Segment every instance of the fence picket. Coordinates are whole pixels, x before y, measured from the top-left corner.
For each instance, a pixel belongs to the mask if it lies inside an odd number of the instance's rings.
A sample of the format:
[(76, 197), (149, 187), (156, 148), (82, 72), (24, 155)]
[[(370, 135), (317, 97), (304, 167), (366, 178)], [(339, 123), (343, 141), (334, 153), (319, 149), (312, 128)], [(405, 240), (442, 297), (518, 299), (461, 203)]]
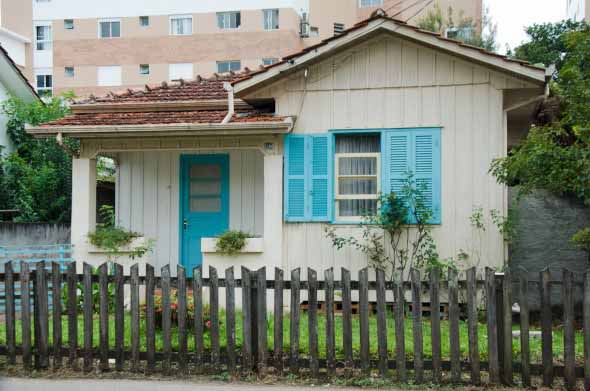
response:
[(491, 384), (497, 384), (500, 380), (499, 368), (498, 345), (497, 322), (496, 296), (495, 277), (495, 271), (490, 268), (486, 268), (485, 276), (486, 298), (486, 305), (487, 309), (486, 314), (487, 331), (489, 376)]
[(583, 327), (584, 353), (584, 380), (585, 390), (590, 390), (590, 271), (587, 271), (584, 275), (583, 302)]
[(268, 355), (267, 340), (267, 304), (266, 299), (267, 295), (266, 282), (266, 268), (264, 267), (257, 270), (257, 279), (256, 283), (257, 287), (256, 291), (257, 293), (256, 303), (257, 325), (256, 329), (257, 331), (257, 339), (258, 345), (257, 349), (258, 353), (258, 368), (259, 374), (264, 374), (266, 370), (266, 364)]
[(13, 264), (11, 260), (4, 264), (5, 274), (5, 289), (6, 303), (5, 307), (6, 311), (6, 334), (7, 356), (7, 361), (9, 365), (16, 365), (16, 335), (15, 290)]
[(83, 367), (85, 372), (89, 372), (92, 370), (93, 352), (93, 313), (94, 307), (92, 287), (92, 266), (84, 262), (83, 269), (83, 317), (84, 339), (84, 352)]
[(438, 385), (442, 380), (442, 371), (441, 336), (440, 309), (440, 300), (439, 296), (441, 268), (435, 268), (430, 271), (430, 303), (431, 311), (430, 315), (431, 331), (432, 368), (433, 382)]
[(522, 382), (525, 387), (530, 387), (531, 383), (530, 364), (529, 326), (528, 286), (527, 271), (521, 271), (519, 278), (520, 296), (519, 304), (520, 306), (520, 332), (521, 354), (521, 374)]
[(210, 296), (210, 320), (211, 326), (210, 330), (211, 352), (211, 365), (214, 367), (218, 366), (220, 361), (219, 327), (219, 286), (217, 268), (210, 266), (209, 269), (209, 276), (210, 286), (209, 290)]
[(124, 300), (125, 302), (124, 281), (124, 272), (123, 265), (119, 263), (114, 263), (114, 294), (115, 328), (115, 369), (122, 372), (124, 364), (124, 340), (125, 328), (124, 324), (125, 310)]
[(99, 346), (100, 368), (101, 371), (108, 371), (109, 367), (108, 357), (109, 345), (109, 306), (108, 283), (108, 264), (104, 263), (98, 268), (99, 278)]
[(171, 291), (171, 286), (170, 265), (168, 264), (161, 268), (161, 297), (162, 317), (161, 321), (162, 335), (162, 348), (163, 352), (162, 371), (165, 376), (170, 374), (172, 349), (171, 346), (171, 303), (170, 299)]
[(203, 366), (204, 345), (203, 336), (203, 313), (202, 290), (203, 285), (202, 280), (202, 270), (201, 265), (197, 267), (193, 268), (193, 290), (194, 312), (194, 320), (193, 325), (194, 329), (195, 363), (197, 368), (197, 372), (200, 372)]
[(226, 349), (228, 360), (228, 371), (233, 374), (236, 373), (236, 361), (235, 340), (236, 336), (235, 325), (235, 291), (234, 268), (230, 267), (225, 270), (225, 277), (226, 285), (225, 289), (226, 295)]
[(30, 280), (30, 275), (29, 264), (24, 261), (20, 261), (20, 286), (21, 308), (22, 343), (23, 358), (23, 362), (25, 369), (31, 368), (32, 362), (32, 351), (31, 320)]
[(243, 336), (242, 341), (243, 369), (247, 372), (251, 372), (255, 364), (253, 355), (254, 349), (252, 345), (253, 340), (252, 335), (253, 332), (252, 327), (252, 300), (251, 296), (252, 292), (252, 278), (250, 270), (242, 266), (241, 272), (242, 286), (242, 322), (243, 320), (242, 333)]
[(333, 268), (325, 270), (324, 276), (325, 284), (325, 299), (326, 307), (325, 305), (326, 325), (326, 351), (327, 371), (330, 376), (335, 374), (336, 365), (335, 358), (335, 329), (334, 306), (334, 277)]
[(395, 304), (394, 308), (396, 349), (396, 369), (399, 382), (406, 382), (407, 380), (406, 362), (405, 353), (405, 328), (404, 324), (405, 322), (404, 318), (405, 314), (405, 290), (403, 286), (403, 280), (398, 275), (394, 285)]
[(388, 371), (388, 351), (387, 340), (386, 301), (385, 278), (385, 273), (383, 269), (376, 269), (376, 290), (377, 312), (377, 331), (379, 364), (378, 365), (381, 376), (386, 376)]
[(458, 299), (458, 272), (454, 269), (449, 269), (448, 275), (449, 293), (449, 325), (450, 343), (451, 377), (451, 381), (455, 383), (460, 382), (461, 378), (460, 349), (459, 322), (460, 313)]
[(140, 320), (139, 297), (139, 287), (140, 283), (139, 278), (139, 265), (137, 264), (132, 265), (130, 269), (131, 278), (130, 283), (130, 300), (131, 322), (130, 328), (131, 336), (131, 371), (139, 371), (140, 349)]
[(478, 331), (477, 296), (476, 267), (473, 267), (466, 271), (467, 295), (468, 334), (469, 348), (469, 360), (471, 368), (471, 383), (477, 385), (481, 382), (480, 369), (480, 362), (478, 342)]
[(274, 359), (275, 367), (279, 373), (283, 373), (283, 315), (284, 273), (281, 269), (275, 267), (274, 296), (274, 345), (273, 343), (274, 351)]
[(348, 375), (350, 375), (352, 371), (354, 363), (353, 362), (353, 352), (352, 319), (351, 287), (351, 275), (349, 270), (343, 268), (341, 269), (342, 289), (342, 318), (343, 338), (344, 364)]
[(504, 344), (503, 349), (503, 369), (504, 383), (507, 385), (513, 385), (512, 345), (512, 279), (510, 271), (508, 269), (504, 274), (502, 282), (503, 308), (503, 319), (499, 320), (504, 323), (502, 329), (504, 334), (502, 339)]
[(62, 298), (61, 290), (62, 282), (61, 265), (56, 262), (52, 262), (52, 274), (51, 278), (52, 284), (52, 306), (53, 340), (53, 368), (61, 368), (62, 364), (62, 303), (61, 296)]
[(291, 302), (290, 325), (290, 372), (296, 376), (299, 372), (299, 334), (300, 312), (300, 269), (298, 268), (291, 271)]
[(312, 376), (316, 378), (319, 374), (318, 345), (318, 335), (317, 330), (318, 326), (317, 319), (317, 310), (318, 306), (317, 297), (318, 286), (317, 279), (317, 272), (309, 267), (308, 269), (308, 330), (309, 344), (310, 366), (310, 371)]
[(419, 384), (423, 382), (424, 378), (423, 347), (422, 311), (421, 292), (421, 282), (420, 271), (417, 269), (412, 269), (410, 273), (411, 275), (412, 303), (413, 325), (413, 337), (414, 359), (414, 370), (415, 382)]
[(188, 350), (187, 335), (187, 296), (186, 271), (182, 265), (177, 265), (177, 309), (178, 331), (178, 347), (179, 367), (180, 371), (183, 375), (186, 374), (188, 363), (187, 354)]
[(563, 313), (564, 313), (563, 323), (564, 351), (564, 375), (566, 387), (569, 391), (575, 389), (576, 385), (575, 362), (575, 335), (574, 324), (575, 320), (574, 307), (574, 277), (572, 272), (563, 268), (562, 287)]
[(146, 371), (151, 374), (155, 367), (155, 304), (154, 300), (155, 288), (155, 275), (154, 266), (147, 264), (146, 269), (145, 289), (146, 298), (145, 302), (146, 308), (146, 353)]
[(39, 338), (35, 342), (37, 349), (38, 360), (37, 367), (43, 369), (47, 368), (49, 365), (49, 345), (48, 341), (49, 337), (49, 321), (48, 298), (48, 294), (47, 271), (45, 261), (37, 262), (36, 269), (36, 282), (37, 288), (35, 300), (35, 304), (37, 308), (38, 321), (34, 324), (40, 328), (36, 334)]
[(369, 375), (370, 371), (370, 337), (369, 330), (368, 285), (368, 268), (365, 268), (359, 271), (359, 307), (360, 325), (359, 329), (360, 335), (360, 356), (361, 364), (360, 362), (361, 369), (364, 375)]
[(68, 360), (68, 364), (71, 369), (76, 369), (77, 367), (78, 333), (78, 297), (77, 299), (78, 282), (76, 270), (76, 262), (71, 262), (67, 267), (67, 303), (68, 325), (68, 347), (69, 351)]
[(546, 269), (540, 273), (541, 320), (542, 342), (542, 354), (543, 376), (543, 385), (547, 387), (551, 387), (553, 383), (553, 357), (552, 334), (552, 317), (551, 296), (550, 281), (551, 277), (549, 269)]

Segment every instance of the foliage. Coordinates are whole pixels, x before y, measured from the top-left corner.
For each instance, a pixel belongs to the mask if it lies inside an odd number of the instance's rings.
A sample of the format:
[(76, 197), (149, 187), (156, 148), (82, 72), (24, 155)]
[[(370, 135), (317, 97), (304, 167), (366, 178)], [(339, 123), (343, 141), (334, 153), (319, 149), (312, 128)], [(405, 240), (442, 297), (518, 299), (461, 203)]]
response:
[(421, 19), (418, 22), (418, 26), (422, 29), (443, 34), (450, 29), (458, 29), (459, 32), (464, 31), (469, 33), (459, 33), (455, 39), (457, 39), (467, 44), (480, 47), (493, 52), (497, 51), (497, 41), (496, 43), (497, 28), (490, 16), (489, 10), (485, 7), (481, 23), (481, 28), (478, 24), (477, 21), (469, 17), (465, 17), (462, 11), (458, 14), (457, 20), (455, 17), (453, 8), (449, 7), (445, 15), (438, 3)]
[(590, 227), (582, 229), (577, 232), (573, 235), (571, 239), (571, 243), (577, 248), (587, 253), (588, 259), (589, 264), (590, 262)]
[(140, 258), (153, 250), (154, 242), (149, 239), (146, 244), (133, 247), (123, 250), (123, 248), (131, 244), (133, 240), (142, 236), (141, 234), (127, 230), (121, 227), (116, 225), (114, 208), (109, 205), (104, 205), (99, 210), (105, 223), (97, 224), (96, 230), (88, 234), (89, 242), (93, 245), (99, 248), (107, 251), (109, 261), (113, 261), (118, 256), (123, 254), (128, 255), (131, 259)]
[[(173, 327), (178, 325), (179, 312), (178, 309), (178, 290), (175, 289), (171, 291), (170, 300), (171, 324)], [(191, 330), (194, 326), (194, 314), (195, 308), (193, 295), (187, 295), (186, 300), (186, 325), (188, 330)], [(161, 294), (156, 294), (154, 297), (154, 308), (156, 325), (157, 329), (161, 329), (163, 310), (162, 300), (163, 298)], [(210, 318), (210, 309), (209, 305), (203, 305), (202, 313), (203, 321), (203, 328), (204, 332), (208, 332), (212, 325)], [(141, 313), (146, 314), (144, 303)]]
[(554, 64), (558, 73), (564, 62), (564, 56), (567, 51), (566, 37), (570, 32), (583, 30), (587, 28), (586, 22), (579, 22), (571, 20), (565, 20), (561, 22), (553, 23), (535, 24), (526, 28), (529, 41), (515, 48), (514, 53), (514, 57), (536, 64), (541, 64), (546, 67)]
[[(57, 143), (54, 139), (36, 139), (25, 132), (25, 124), (35, 125), (62, 117), (69, 113), (63, 97), (52, 98), (45, 103), (37, 102), (28, 104), (15, 97), (11, 97), (2, 104), (2, 111), (7, 117), (7, 131), (11, 140), (15, 146), (15, 152), (0, 159), (0, 209), (16, 209), (21, 212), (15, 220), (22, 222), (44, 222), (61, 223), (70, 221), (71, 201), (71, 158)], [(79, 146), (75, 140), (63, 140), (73, 150), (78, 150)]]
[[(428, 206), (424, 195), (426, 191), (424, 185), (416, 181), (412, 172), (407, 172), (398, 195), (394, 192), (380, 195), (378, 213), (363, 216), (363, 232), (361, 240), (355, 237), (339, 237), (333, 227), (327, 227), (326, 234), (332, 242), (333, 246), (340, 250), (345, 246), (350, 246), (368, 255), (370, 267), (386, 269), (393, 278), (397, 276), (403, 279), (404, 273), (408, 273), (411, 268), (424, 268), (428, 270), (435, 265), (446, 265), (439, 258), (434, 240), (431, 234), (432, 211)], [(386, 239), (389, 243), (390, 251), (385, 246)]]
[[(538, 117), (536, 126), (531, 128), (526, 138), (504, 158), (493, 161), (490, 171), (500, 183), (520, 187), (520, 195), (526, 194), (538, 189), (545, 189), (559, 196), (572, 195), (590, 205), (590, 108), (587, 102), (590, 101), (590, 64), (587, 59), (590, 48), (590, 29), (587, 25), (584, 30), (570, 32), (564, 35), (565, 49), (563, 63), (552, 88), (555, 97), (545, 102), (544, 106), (550, 106), (555, 113), (548, 115), (544, 113)], [(555, 99), (561, 103), (554, 103)]]
[[(79, 313), (82, 313), (84, 300), (84, 285), (79, 282), (76, 285), (76, 307)], [(95, 313), (99, 311), (100, 293), (99, 285), (97, 283), (93, 283), (91, 288), (92, 292), (93, 310)], [(108, 284), (107, 293), (110, 313), (114, 311), (114, 294), (115, 288), (114, 284)], [(62, 301), (64, 310), (68, 308), (69, 300), (69, 289), (68, 284), (62, 284)], [(98, 268), (92, 268), (92, 276), (98, 276)]]
[(233, 256), (237, 255), (244, 248), (246, 244), (246, 240), (252, 236), (239, 230), (229, 230), (221, 234), (217, 239), (216, 247), (216, 251), (224, 255)]

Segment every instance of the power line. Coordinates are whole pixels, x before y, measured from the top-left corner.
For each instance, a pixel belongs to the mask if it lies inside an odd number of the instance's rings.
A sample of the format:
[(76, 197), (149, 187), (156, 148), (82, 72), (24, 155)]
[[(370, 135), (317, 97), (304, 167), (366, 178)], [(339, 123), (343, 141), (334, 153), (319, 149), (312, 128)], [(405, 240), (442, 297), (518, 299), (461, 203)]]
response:
[(426, 4), (425, 4), (415, 13), (411, 16), (404, 21), (407, 22), (412, 19), (418, 15), (427, 7), (435, 1), (433, 0), (428, 0)]

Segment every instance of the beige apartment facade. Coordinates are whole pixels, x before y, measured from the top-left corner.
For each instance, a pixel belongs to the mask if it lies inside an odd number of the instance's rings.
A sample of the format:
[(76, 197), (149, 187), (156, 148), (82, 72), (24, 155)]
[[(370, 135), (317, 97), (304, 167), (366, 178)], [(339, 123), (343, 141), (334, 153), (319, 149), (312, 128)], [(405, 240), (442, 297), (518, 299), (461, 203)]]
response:
[(576, 21), (580, 21), (584, 20), (589, 21), (590, 19), (590, 0), (566, 0), (566, 18)]
[[(34, 83), (41, 94), (57, 94), (73, 90), (77, 96), (103, 95), (111, 91), (120, 91), (182, 79), (193, 79), (198, 75), (207, 76), (216, 73), (253, 69), (278, 62), (281, 58), (332, 36), (338, 28), (348, 28), (367, 17), (378, 8), (387, 9), (391, 16), (403, 10), (397, 17), (403, 20), (415, 14), (423, 15), (427, 9), (413, 1), (367, 0), (258, 0), (251, 1), (222, 0), (206, 4), (182, 0), (174, 0), (167, 2), (130, 0), (120, 4), (114, 0), (105, 0), (90, 7), (73, 0), (34, 1), (33, 2), (33, 36)], [(481, 0), (439, 0), (441, 8), (450, 5), (476, 20), (481, 14)]]
[(32, 2), (28, 1), (0, 0), (0, 44), (11, 59), (30, 81), (32, 77), (32, 40), (33, 36), (32, 21)]

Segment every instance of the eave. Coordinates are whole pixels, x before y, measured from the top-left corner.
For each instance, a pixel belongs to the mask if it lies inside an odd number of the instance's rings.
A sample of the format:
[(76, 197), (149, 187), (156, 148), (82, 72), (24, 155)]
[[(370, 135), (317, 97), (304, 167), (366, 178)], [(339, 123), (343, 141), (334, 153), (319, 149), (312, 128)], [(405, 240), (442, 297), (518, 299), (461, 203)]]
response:
[[(168, 111), (189, 111), (212, 110), (225, 110), (228, 106), (228, 102), (225, 98), (224, 100), (179, 101), (141, 102), (117, 103), (91, 103), (75, 104), (71, 106), (72, 114), (86, 114), (90, 113), (141, 112)], [(234, 103), (236, 110), (252, 108), (252, 107), (242, 100), (236, 100)]]

